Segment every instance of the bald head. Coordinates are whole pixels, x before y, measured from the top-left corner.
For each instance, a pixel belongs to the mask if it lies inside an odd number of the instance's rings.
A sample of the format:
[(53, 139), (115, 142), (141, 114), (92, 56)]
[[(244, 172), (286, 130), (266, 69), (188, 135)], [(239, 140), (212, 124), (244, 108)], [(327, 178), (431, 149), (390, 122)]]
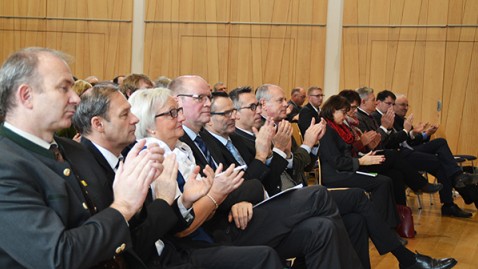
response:
[(405, 117), (406, 113), (407, 114), (409, 106), (407, 97), (406, 96), (402, 94), (398, 94), (395, 102), (394, 110), (395, 114), (401, 117)]
[(185, 120), (183, 124), (193, 131), (197, 133), (210, 121), (211, 113), (210, 115), (211, 103), (211, 95), (208, 82), (201, 77), (194, 75), (186, 75), (175, 78), (169, 85), (169, 87), (175, 97), (176, 95), (179, 106), (183, 108), (183, 113)]

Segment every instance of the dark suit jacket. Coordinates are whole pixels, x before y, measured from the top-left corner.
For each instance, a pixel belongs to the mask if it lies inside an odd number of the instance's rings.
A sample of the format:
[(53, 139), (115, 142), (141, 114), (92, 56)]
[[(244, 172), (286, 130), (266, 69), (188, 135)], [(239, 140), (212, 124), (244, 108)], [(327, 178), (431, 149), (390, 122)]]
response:
[(291, 100), (289, 100), (288, 103), (288, 105), (292, 105), (292, 109), (290, 113), (288, 115), (287, 113), (286, 119), (291, 122), (292, 122), (293, 117), (299, 114), (302, 108), (296, 104)]
[(315, 118), (315, 122), (317, 123), (321, 120), (319, 114), (313, 107), (309, 102), (306, 106), (304, 106), (300, 112), (299, 117), (298, 125), (302, 135), (303, 136), (308, 128), (309, 128), (312, 118)]
[[(106, 182), (99, 176), (101, 173), (95, 162), (90, 161), (88, 153), (77, 143), (67, 139), (55, 138), (67, 162), (60, 163), (56, 161), (53, 153), (21, 137), (2, 126), (0, 128), (0, 163), (0, 211), (2, 215), (0, 226), (2, 237), (0, 241), (0, 268), (36, 268), (40, 267), (51, 268), (57, 267), (66, 268), (88, 268), (102, 261), (111, 259), (115, 253), (116, 249), (124, 243), (128, 250), (133, 246), (128, 226), (122, 215), (115, 209), (106, 207), (109, 203), (98, 195), (108, 191), (104, 186)], [(93, 215), (82, 206), (86, 201), (73, 171), (78, 171), (79, 177), (87, 183), (86, 188), (91, 199), (99, 212)]]
[(359, 125), (358, 127), (364, 132), (373, 130), (381, 134), (381, 145), (378, 146), (377, 149), (381, 149), (382, 148), (386, 145), (388, 144), (390, 138), (388, 133), (383, 130), (380, 126), (379, 121), (378, 123), (372, 115), (368, 115), (364, 112), (359, 109), (358, 109), (356, 114), (359, 121)]
[[(281, 180), (280, 176), (287, 166), (287, 161), (275, 152), (269, 165), (263, 163), (255, 158), (256, 153), (255, 146), (255, 137), (239, 130), (241, 134), (231, 134), (230, 138), (233, 144), (237, 149), (241, 156), (248, 165), (245, 176), (245, 179), (256, 179), (260, 180), (267, 192), (271, 195), (281, 191)], [(228, 165), (235, 163), (238, 165), (232, 154), (228, 150), (222, 143), (211, 135), (207, 134), (208, 140), (211, 144), (209, 146), (218, 149), (223, 156), (218, 156), (224, 164)]]
[[(287, 169), (287, 171), (296, 183), (303, 183), (305, 187), (307, 184), (307, 179), (304, 172), (308, 172), (313, 169), (318, 158), (318, 157), (311, 153), (309, 153), (303, 148), (299, 145), (297, 143), (293, 136), (291, 136), (291, 151), (293, 154), (293, 169)], [(262, 124), (266, 123), (265, 122), (265, 118), (262, 117)]]
[(355, 175), (355, 173), (359, 168), (359, 163), (357, 158), (353, 158), (352, 153), (352, 146), (346, 143), (345, 142), (334, 129), (333, 130), (328, 124), (326, 132), (321, 140), (321, 145), (319, 153), (320, 154), (321, 170), (324, 182), (330, 181), (347, 179)]
[[(256, 203), (262, 200), (263, 196), (261, 193), (262, 189), (262, 184), (258, 180), (254, 179), (251, 179), (244, 181), (242, 185), (237, 189), (230, 193), (228, 196), (219, 207), (215, 215), (219, 215), (221, 214), (226, 215), (226, 220), (231, 207), (235, 204), (242, 201), (251, 201), (252, 203)], [(186, 133), (179, 139), (190, 147), (192, 151), (197, 165), (199, 165), (202, 171), (207, 164), (207, 162), (202, 153), (191, 138)], [(210, 151), (213, 158), (215, 158), (221, 155), (220, 150), (214, 147), (208, 147), (209, 152)], [(207, 146), (210, 141), (211, 135), (204, 137), (201, 132), (201, 137)], [(221, 161), (215, 159), (219, 164)]]
[[(396, 149), (400, 148), (400, 143), (404, 142), (405, 141), (409, 138), (408, 134), (403, 130), (403, 125), (402, 123), (402, 127), (397, 129), (395, 128), (392, 129), (385, 144), (383, 144), (383, 147), (389, 149)], [(377, 122), (381, 122), (381, 118), (382, 116), (379, 112), (375, 111), (371, 114), (373, 116), (376, 121)]]
[[(409, 136), (407, 136), (407, 142), (410, 146), (414, 146), (419, 145), (423, 143), (427, 142), (430, 140), (430, 136), (426, 139), (425, 140), (423, 136), (420, 132), (420, 134), (415, 135), (413, 139)], [(403, 130), (404, 126), (404, 120), (406, 119), (395, 114), (394, 127), (397, 130)]]
[[(248, 165), (247, 169), (245, 170), (244, 179), (257, 179), (262, 181), (269, 171), (269, 167), (265, 164), (255, 158), (255, 150), (253, 155), (248, 148), (242, 146), (243, 140), (241, 137), (232, 135), (230, 138), (233, 144), (236, 148), (241, 156)], [(202, 130), (200, 134), (211, 153), (214, 159), (219, 163), (223, 163), (224, 167), (226, 168), (234, 163), (237, 167), (239, 164), (234, 157), (230, 151), (217, 139), (206, 130)]]
[[(145, 204), (140, 213), (130, 220), (130, 227), (135, 251), (137, 252), (144, 261), (148, 261), (157, 255), (154, 243), (159, 239), (164, 240), (165, 234), (177, 232), (188, 227), (190, 223), (186, 222), (181, 215), (177, 204), (177, 200), (170, 206), (166, 201), (159, 199), (153, 200), (149, 191)], [(101, 153), (89, 139), (82, 137), (81, 143), (92, 155), (96, 161), (102, 168), (110, 184), (108, 189), (112, 189), (115, 173), (107, 161)]]

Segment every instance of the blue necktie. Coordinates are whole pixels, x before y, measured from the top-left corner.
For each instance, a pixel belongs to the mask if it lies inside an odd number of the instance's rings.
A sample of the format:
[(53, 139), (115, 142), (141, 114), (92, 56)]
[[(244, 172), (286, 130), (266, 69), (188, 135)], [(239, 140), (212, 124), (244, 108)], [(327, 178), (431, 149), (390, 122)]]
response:
[(198, 146), (203, 153), (205, 157), (207, 162), (211, 167), (214, 171), (216, 168), (216, 167), (212, 158), (211, 154), (207, 148), (207, 147), (202, 139), (198, 134), (194, 140)]
[[(213, 240), (206, 232), (202, 227), (198, 227), (193, 233), (190, 234), (191, 239), (197, 241), (203, 241), (211, 243), (213, 243)], [(179, 189), (183, 192), (185, 182), (184, 178), (180, 172), (178, 170), (177, 180)]]
[(231, 140), (228, 140), (226, 144), (226, 147), (231, 153), (232, 154), (239, 165), (244, 165), (246, 164), (244, 160), (240, 154), (239, 153), (235, 146), (232, 144)]
[(178, 171), (177, 177), (177, 181), (179, 189), (180, 189), (181, 193), (183, 192), (185, 182), (184, 178), (180, 172)]

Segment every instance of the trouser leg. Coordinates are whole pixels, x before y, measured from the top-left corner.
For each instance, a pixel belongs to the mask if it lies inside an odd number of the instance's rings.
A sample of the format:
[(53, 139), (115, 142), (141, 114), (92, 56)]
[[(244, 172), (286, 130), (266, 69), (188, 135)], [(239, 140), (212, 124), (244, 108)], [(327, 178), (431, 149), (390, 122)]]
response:
[(245, 246), (241, 247), (235, 246), (220, 246), (218, 247), (214, 247), (194, 250), (191, 255), (191, 263), (201, 268), (216, 269), (220, 269), (229, 268), (234, 269), (255, 268), (253, 269), (275, 268), (279, 269), (284, 267), (278, 255), (274, 249), (266, 246)]

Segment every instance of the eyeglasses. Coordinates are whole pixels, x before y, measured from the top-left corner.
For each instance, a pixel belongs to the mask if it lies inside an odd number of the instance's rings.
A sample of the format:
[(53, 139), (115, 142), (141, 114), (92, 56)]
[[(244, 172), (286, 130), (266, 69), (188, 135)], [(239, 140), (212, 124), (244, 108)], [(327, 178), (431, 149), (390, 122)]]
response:
[(317, 97), (324, 97), (324, 94), (320, 94), (312, 95), (312, 94), (308, 96)]
[(252, 111), (257, 111), (255, 110), (259, 107), (262, 107), (262, 104), (259, 102), (255, 103), (254, 103), (249, 106), (245, 107), (241, 107), (237, 110), (246, 109), (250, 109)]
[(403, 103), (397, 103), (396, 105), (403, 107), (409, 107), (409, 104)]
[(350, 108), (350, 110), (355, 110), (359, 107), (357, 106), (351, 105)]
[(230, 117), (234, 114), (236, 114), (237, 110), (238, 109), (230, 109), (232, 110), (227, 110), (223, 112), (210, 112), (211, 115), (221, 115), (225, 117)]
[(396, 104), (392, 102), (382, 102), (389, 106), (393, 106)]
[(169, 115), (173, 118), (177, 118), (180, 112), (182, 113), (183, 109), (182, 107), (178, 107), (180, 108), (175, 108), (170, 110), (166, 112), (165, 112), (155, 115), (155, 118), (167, 115)]
[(200, 103), (205, 103), (208, 98), (210, 102), (212, 99), (212, 95), (207, 95), (189, 94), (179, 94), (176, 96), (181, 97), (181, 96), (193, 98), (195, 100)]
[(345, 108), (341, 109), (339, 109), (335, 111), (339, 111), (343, 113), (343, 114), (347, 114), (347, 113), (349, 110)]

